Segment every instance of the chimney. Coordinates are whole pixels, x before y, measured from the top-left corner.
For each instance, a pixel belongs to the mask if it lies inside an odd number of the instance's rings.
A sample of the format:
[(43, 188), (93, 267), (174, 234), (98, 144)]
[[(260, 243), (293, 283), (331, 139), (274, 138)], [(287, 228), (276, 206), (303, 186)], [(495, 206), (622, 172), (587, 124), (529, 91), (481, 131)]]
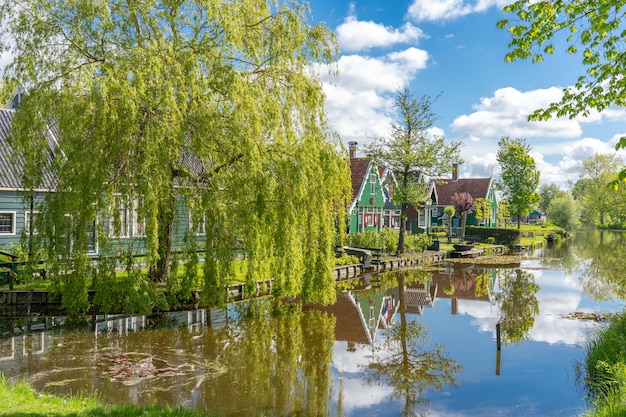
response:
[(456, 181), (458, 180), (459, 168), (459, 164), (457, 163), (453, 163), (452, 172), (452, 181)]
[(349, 155), (350, 159), (352, 159), (356, 158), (357, 141), (352, 141), (350, 142), (348, 142), (349, 148)]

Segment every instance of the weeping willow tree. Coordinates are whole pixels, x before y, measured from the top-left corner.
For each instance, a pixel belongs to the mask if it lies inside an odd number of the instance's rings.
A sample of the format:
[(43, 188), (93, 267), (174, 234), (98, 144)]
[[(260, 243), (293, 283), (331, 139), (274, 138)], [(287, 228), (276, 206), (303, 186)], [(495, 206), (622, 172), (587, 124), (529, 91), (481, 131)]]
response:
[[(36, 191), (46, 175), (54, 175), (57, 187), (42, 201), (37, 218), (51, 273), (66, 307), (79, 311), (87, 308), (87, 290), (95, 285), (102, 295), (113, 288), (139, 305), (155, 302), (154, 285), (163, 283), (171, 290), (188, 292), (191, 285), (202, 284), (207, 302), (218, 303), (226, 299), (225, 285), (233, 274), (233, 246), (242, 245), (248, 254), (247, 283), (251, 287), (257, 279), (274, 278), (273, 293), (328, 303), (334, 299), (332, 265), (335, 224), (342, 224), (349, 181), (347, 165), (325, 123), (323, 92), (312, 64), (332, 62), (338, 50), (334, 35), (325, 26), (308, 24), (308, 7), (295, 1), (257, 0), (85, 0), (63, 1), (33, 0), (0, 0), (0, 20), (5, 22), (2, 39), (15, 60), (5, 69), (5, 85), (20, 85), (28, 91), (13, 119), (12, 147), (24, 164), (24, 189)], [(195, 266), (197, 239), (185, 239), (190, 249), (172, 260), (172, 236), (181, 204), (189, 208), (192, 219), (201, 219), (206, 237), (204, 271), (198, 283), (196, 268), (186, 266), (184, 274), (175, 267), (184, 261)], [(137, 220), (133, 238), (124, 246), (109, 237), (126, 228), (121, 207), (129, 208)], [(95, 264), (86, 255), (96, 235), (101, 254), (115, 254), (125, 260), (123, 275), (118, 261), (103, 257)], [(132, 255), (142, 248), (147, 266), (141, 269)]]

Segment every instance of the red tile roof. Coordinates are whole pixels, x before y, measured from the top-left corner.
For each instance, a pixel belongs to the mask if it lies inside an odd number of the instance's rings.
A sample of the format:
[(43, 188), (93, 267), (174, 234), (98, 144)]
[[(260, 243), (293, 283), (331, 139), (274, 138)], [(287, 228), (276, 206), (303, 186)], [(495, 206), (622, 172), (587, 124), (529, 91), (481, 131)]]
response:
[(437, 191), (438, 200), (436, 205), (453, 205), (451, 199), (454, 194), (457, 193), (468, 192), (474, 199), (481, 198), (487, 198), (491, 180), (491, 178), (470, 178), (466, 179), (459, 179), (455, 181), (449, 180), (451, 179), (438, 181), (435, 186)]
[(350, 161), (351, 178), (352, 188), (352, 200), (354, 201), (358, 194), (368, 169), (370, 163), (370, 159), (366, 158), (351, 158)]

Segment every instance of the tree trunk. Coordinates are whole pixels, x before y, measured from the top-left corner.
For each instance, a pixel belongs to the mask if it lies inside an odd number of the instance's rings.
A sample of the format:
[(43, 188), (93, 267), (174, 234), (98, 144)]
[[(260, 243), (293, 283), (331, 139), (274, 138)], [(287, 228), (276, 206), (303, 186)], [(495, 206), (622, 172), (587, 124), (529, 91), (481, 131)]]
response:
[(461, 240), (463, 240), (465, 236), (466, 220), (467, 215), (466, 213), (462, 213), (461, 218)]
[(173, 222), (174, 221), (175, 201), (175, 197), (172, 186), (170, 190), (170, 194), (168, 199), (159, 212), (158, 249), (157, 247), (158, 258), (155, 264), (151, 266), (149, 274), (150, 278), (153, 282), (166, 283), (169, 276), (169, 271), (171, 255)]
[(400, 224), (400, 228), (398, 245), (397, 252), (398, 255), (403, 253), (404, 251), (405, 242), (406, 224), (406, 204), (402, 203), (401, 205)]

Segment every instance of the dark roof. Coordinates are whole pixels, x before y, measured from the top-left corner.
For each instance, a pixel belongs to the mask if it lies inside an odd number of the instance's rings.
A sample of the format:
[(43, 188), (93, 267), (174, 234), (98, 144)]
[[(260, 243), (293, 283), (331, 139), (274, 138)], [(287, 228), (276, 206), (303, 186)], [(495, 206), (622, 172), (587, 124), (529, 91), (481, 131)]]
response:
[[(0, 188), (5, 189), (18, 190), (23, 189), (22, 176), (24, 168), (24, 164), (23, 160), (14, 157), (13, 150), (8, 141), (11, 129), (12, 120), (15, 113), (13, 109), (0, 108)], [(39, 188), (45, 190), (53, 190), (55, 187), (55, 181), (53, 175), (45, 173), (43, 179), (43, 184)]]
[(335, 340), (340, 341), (353, 342), (361, 344), (370, 344), (367, 331), (364, 326), (359, 309), (352, 300), (342, 293), (337, 298), (337, 302), (332, 305), (326, 305), (310, 304), (303, 306), (303, 310), (308, 310), (313, 309), (325, 312), (336, 317), (335, 326)]
[(364, 158), (351, 158), (350, 161), (351, 178), (352, 190), (352, 202), (357, 197), (360, 190), (366, 174), (370, 163), (370, 159)]
[(487, 198), (491, 182), (491, 178), (469, 178), (467, 179), (458, 179), (455, 181), (449, 179), (447, 180), (440, 180), (436, 182), (437, 197), (438, 197), (437, 205), (453, 205), (451, 198), (456, 193), (468, 192), (474, 199), (481, 198)]

